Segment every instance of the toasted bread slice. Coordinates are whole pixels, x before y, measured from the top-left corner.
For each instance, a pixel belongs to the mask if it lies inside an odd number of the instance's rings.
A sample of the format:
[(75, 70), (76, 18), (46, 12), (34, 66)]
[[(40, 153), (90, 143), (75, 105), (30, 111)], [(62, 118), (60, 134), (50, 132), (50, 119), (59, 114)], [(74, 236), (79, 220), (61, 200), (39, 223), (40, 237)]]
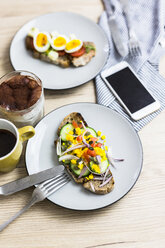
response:
[(55, 61), (50, 59), (46, 54), (37, 52), (38, 51), (33, 51), (33, 57), (41, 59), (43, 61), (44, 61), (58, 65), (65, 68), (69, 67), (71, 63), (70, 60), (67, 55), (59, 56)]
[(96, 54), (96, 50), (95, 46), (93, 42), (84, 42), (84, 46), (90, 46), (94, 48), (94, 49), (88, 51), (90, 52), (85, 52), (82, 56), (78, 57), (74, 57), (74, 58), (72, 57), (71, 61), (74, 66), (76, 67), (83, 66), (90, 62), (93, 56), (94, 57)]
[[(108, 183), (102, 187), (100, 187), (101, 183), (100, 181), (95, 180), (91, 180), (83, 183), (83, 187), (88, 190), (97, 194), (106, 194), (112, 191), (114, 187), (114, 179), (112, 176), (112, 178), (109, 183)], [(111, 175), (113, 174), (109, 173), (111, 177)], [(92, 189), (91, 183), (93, 186), (93, 187)], [(93, 188), (94, 188), (95, 191), (93, 191)]]
[(27, 50), (31, 50), (34, 58), (39, 59), (43, 61), (58, 65), (64, 68), (66, 68), (72, 65), (76, 67), (83, 66), (90, 62), (93, 56), (94, 57), (96, 53), (95, 46), (93, 42), (84, 42), (84, 46), (92, 46), (93, 48), (94, 49), (90, 49), (89, 52), (85, 52), (82, 56), (78, 57), (72, 57), (71, 55), (67, 54), (60, 56), (55, 60), (50, 59), (46, 53), (41, 53), (35, 50), (33, 43), (33, 38), (29, 36), (26, 36), (25, 42)]
[[(94, 193), (99, 194), (106, 194), (110, 192), (113, 189), (114, 185), (114, 180), (112, 176), (112, 178), (109, 183), (108, 183), (102, 187), (99, 187), (101, 183), (102, 182), (93, 179), (88, 181), (85, 177), (80, 178), (76, 177), (76, 175), (71, 170), (69, 165), (64, 164), (64, 165), (68, 172), (72, 177), (76, 183), (82, 184), (84, 188)], [(61, 128), (68, 123), (72, 123), (73, 120), (77, 122), (83, 121), (84, 125), (87, 126), (88, 126), (86, 122), (81, 114), (76, 112), (72, 112), (72, 113), (66, 116), (63, 120), (59, 126), (57, 133), (59, 137), (61, 129)], [(112, 175), (111, 172), (109, 172), (110, 176)], [(94, 186), (94, 190), (93, 192), (93, 188)], [(91, 185), (92, 183), (93, 187)]]
[(52, 60), (44, 53), (40, 53), (34, 49), (33, 42), (33, 38), (29, 36), (26, 36), (26, 41), (25, 39), (26, 47), (27, 49), (32, 51), (33, 57), (37, 59), (43, 60), (43, 61), (55, 64), (65, 68), (69, 67), (71, 63), (70, 59), (67, 55), (59, 56), (56, 60)]

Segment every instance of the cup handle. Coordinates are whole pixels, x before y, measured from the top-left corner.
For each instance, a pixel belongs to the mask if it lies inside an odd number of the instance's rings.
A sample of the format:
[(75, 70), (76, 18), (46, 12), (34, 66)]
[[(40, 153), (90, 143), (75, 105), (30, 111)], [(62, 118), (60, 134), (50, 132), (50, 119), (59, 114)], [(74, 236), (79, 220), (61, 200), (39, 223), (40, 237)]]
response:
[(23, 142), (29, 139), (34, 136), (35, 132), (35, 129), (31, 126), (26, 126), (18, 129), (20, 140)]

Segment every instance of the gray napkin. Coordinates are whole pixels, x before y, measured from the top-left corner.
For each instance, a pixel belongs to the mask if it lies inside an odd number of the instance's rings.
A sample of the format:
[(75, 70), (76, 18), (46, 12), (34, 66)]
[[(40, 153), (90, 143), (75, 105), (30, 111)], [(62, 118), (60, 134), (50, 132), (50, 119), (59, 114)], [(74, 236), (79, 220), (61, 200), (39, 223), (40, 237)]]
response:
[[(133, 58), (128, 55), (127, 57), (123, 58), (118, 54), (112, 41), (107, 21), (107, 15), (104, 11), (100, 19), (99, 24), (105, 31), (108, 37), (110, 46), (110, 52), (108, 60), (103, 70), (108, 68), (113, 65), (123, 60), (127, 61), (132, 67), (136, 72), (144, 84), (160, 102), (161, 108), (157, 111), (138, 121), (133, 121), (125, 111), (118, 101), (111, 92), (106, 86), (99, 75), (97, 76), (95, 81), (96, 87), (97, 101), (98, 103), (109, 107), (116, 110), (127, 119), (131, 122), (137, 132), (144, 126), (148, 123), (165, 108), (165, 79), (159, 74), (158, 69), (158, 65), (160, 56), (162, 56), (162, 49), (159, 43), (160, 38), (164, 35), (164, 9), (163, 1), (159, 0), (148, 0), (150, 1), (142, 0), (130, 0), (131, 12), (133, 15), (131, 16), (133, 25), (142, 48), (142, 56), (140, 57)], [(115, 7), (115, 13), (117, 17), (118, 22), (122, 24), (121, 27), (121, 32), (123, 36), (123, 39), (126, 43), (128, 40), (128, 31), (126, 25), (126, 21), (122, 11), (121, 5), (119, 1), (115, 0), (111, 0), (111, 1)]]

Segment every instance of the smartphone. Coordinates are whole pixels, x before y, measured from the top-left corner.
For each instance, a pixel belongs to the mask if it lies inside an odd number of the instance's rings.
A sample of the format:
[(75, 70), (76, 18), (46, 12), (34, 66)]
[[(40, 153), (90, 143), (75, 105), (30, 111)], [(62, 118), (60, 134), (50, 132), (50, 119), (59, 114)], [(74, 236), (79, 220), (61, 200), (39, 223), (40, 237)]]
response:
[(138, 120), (159, 109), (160, 105), (159, 101), (154, 98), (151, 94), (143, 85), (137, 75), (130, 66), (127, 62), (122, 62), (102, 72), (101, 75), (102, 79), (103, 79), (107, 86), (112, 92), (131, 117), (132, 119), (137, 120)]

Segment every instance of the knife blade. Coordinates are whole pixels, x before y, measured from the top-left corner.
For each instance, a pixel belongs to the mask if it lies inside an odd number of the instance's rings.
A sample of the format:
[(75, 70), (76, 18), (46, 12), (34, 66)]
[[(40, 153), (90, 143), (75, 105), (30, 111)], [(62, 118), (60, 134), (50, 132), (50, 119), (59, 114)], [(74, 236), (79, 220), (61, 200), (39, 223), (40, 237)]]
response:
[(59, 165), (59, 166), (42, 171), (28, 176), (14, 181), (8, 183), (1, 186), (0, 187), (0, 195), (9, 195), (17, 192), (32, 186), (36, 184), (40, 183), (44, 181), (52, 178), (59, 175), (60, 174), (64, 171), (64, 167), (63, 165)]
[(112, 39), (119, 54), (123, 57), (125, 57), (128, 53), (128, 49), (127, 45), (123, 42), (119, 25), (117, 21), (112, 7), (110, 1), (106, 0), (103, 0), (106, 10), (106, 11), (108, 18), (108, 22)]

